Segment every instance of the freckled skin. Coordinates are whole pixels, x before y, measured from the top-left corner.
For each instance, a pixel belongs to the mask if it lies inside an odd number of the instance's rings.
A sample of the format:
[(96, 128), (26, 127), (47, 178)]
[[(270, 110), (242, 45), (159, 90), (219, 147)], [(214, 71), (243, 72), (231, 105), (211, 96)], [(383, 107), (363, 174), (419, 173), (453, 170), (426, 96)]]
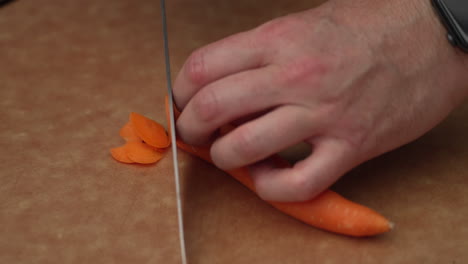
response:
[[(450, 45), (445, 38), (445, 31), (432, 10), (429, 1), (383, 0), (331, 0), (317, 8), (275, 19), (257, 27), (200, 48), (188, 58), (176, 79), (174, 89), (176, 104), (182, 111), (177, 123), (178, 133), (185, 142), (195, 145), (213, 142), (210, 151), (215, 164), (222, 169), (231, 169), (249, 165), (256, 189), (261, 197), (267, 200), (288, 201), (308, 200), (320, 193), (345, 173), (359, 164), (418, 138), (436, 125), (468, 96), (468, 56)], [(279, 169), (264, 158), (300, 142), (306, 142), (314, 147), (311, 155), (290, 169)], [(239, 126), (221, 137), (216, 137), (218, 129), (235, 121)]]

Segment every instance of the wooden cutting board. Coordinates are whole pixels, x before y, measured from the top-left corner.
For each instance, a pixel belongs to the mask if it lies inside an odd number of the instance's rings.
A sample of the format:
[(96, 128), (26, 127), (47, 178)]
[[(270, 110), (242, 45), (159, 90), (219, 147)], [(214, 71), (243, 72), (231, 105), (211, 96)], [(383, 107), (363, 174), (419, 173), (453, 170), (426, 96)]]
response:
[[(122, 165), (110, 158), (108, 149), (122, 144), (117, 131), (126, 122), (129, 111), (137, 111), (163, 123), (165, 85), (159, 7), (159, 1), (101, 0), (52, 0), (34, 1), (20, 0), (0, 9), (0, 103), (2, 116), (0, 126), (0, 263), (180, 263), (171, 158), (167, 156), (156, 166)], [(429, 263), (466, 263), (468, 259), (468, 161), (468, 104), (454, 112), (445, 122), (417, 141), (362, 165), (341, 179), (333, 188), (350, 199), (374, 208), (396, 223), (395, 231), (376, 238), (358, 239), (336, 235), (307, 226), (276, 211), (221, 171), (181, 152), (180, 157), (184, 193), (185, 217), (189, 263)], [(168, 5), (170, 40), (174, 72), (178, 71), (187, 56), (196, 48), (239, 31), (246, 30), (280, 15), (313, 7), (318, 1), (267, 1), (169, 0)]]

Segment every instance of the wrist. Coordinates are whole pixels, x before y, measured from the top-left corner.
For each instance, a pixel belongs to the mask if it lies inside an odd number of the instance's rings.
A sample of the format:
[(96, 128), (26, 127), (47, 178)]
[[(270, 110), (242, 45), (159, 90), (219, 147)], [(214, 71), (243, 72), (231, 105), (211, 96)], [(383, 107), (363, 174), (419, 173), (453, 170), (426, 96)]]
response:
[[(447, 39), (447, 31), (439, 19), (431, 4), (431, 0), (356, 0), (352, 1), (342, 0), (331, 0), (329, 4), (333, 10), (333, 19), (338, 23), (344, 25), (364, 38), (381, 62), (387, 64), (392, 64), (398, 71), (407, 76), (417, 75), (425, 67), (428, 72), (443, 76), (446, 86), (454, 89), (453, 93), (459, 96), (468, 96), (468, 54), (463, 52), (458, 48), (451, 45)], [(430, 67), (435, 69), (428, 69)]]

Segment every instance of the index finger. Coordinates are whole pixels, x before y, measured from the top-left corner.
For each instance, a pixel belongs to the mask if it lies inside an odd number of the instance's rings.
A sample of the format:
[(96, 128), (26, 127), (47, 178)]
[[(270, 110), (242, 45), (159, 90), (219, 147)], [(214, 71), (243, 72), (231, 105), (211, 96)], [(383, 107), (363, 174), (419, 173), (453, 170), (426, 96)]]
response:
[(201, 89), (208, 84), (229, 75), (256, 68), (265, 65), (263, 49), (257, 43), (251, 33), (248, 31), (239, 33), (201, 48), (192, 53), (187, 60), (180, 71), (175, 81), (174, 88), (174, 98), (179, 109), (183, 109), (194, 95)]

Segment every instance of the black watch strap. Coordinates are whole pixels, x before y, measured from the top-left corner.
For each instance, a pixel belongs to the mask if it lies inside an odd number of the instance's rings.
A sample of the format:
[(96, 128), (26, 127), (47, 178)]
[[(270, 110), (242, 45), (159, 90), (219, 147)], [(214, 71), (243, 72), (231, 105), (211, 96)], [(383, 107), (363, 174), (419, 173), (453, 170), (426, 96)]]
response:
[(432, 4), (437, 12), (442, 22), (447, 30), (447, 37), (451, 44), (460, 48), (464, 51), (468, 53), (468, 0), (432, 0)]
[(0, 7), (2, 7), (8, 4), (14, 0), (0, 0)]

